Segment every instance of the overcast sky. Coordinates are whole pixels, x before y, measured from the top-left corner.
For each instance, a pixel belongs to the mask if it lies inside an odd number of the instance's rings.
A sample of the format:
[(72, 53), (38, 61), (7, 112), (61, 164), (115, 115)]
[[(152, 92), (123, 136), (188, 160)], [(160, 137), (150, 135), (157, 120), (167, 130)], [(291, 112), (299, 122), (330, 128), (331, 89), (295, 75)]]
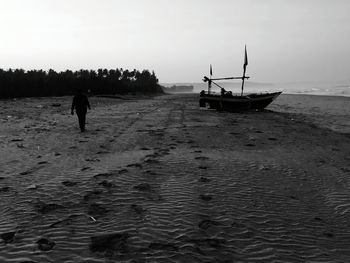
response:
[(204, 74), (208, 74), (209, 64), (213, 63), (213, 72), (216, 77), (222, 76), (241, 75), (244, 55), (244, 45), (247, 44), (249, 63), (247, 71), (253, 81), (273, 82), (277, 81), (330, 80), (339, 80), (350, 79), (350, 0), (150, 0), (0, 0), (0, 68), (48, 69), (52, 68), (56, 70), (109, 68), (146, 69), (154, 70), (161, 82), (200, 82)]

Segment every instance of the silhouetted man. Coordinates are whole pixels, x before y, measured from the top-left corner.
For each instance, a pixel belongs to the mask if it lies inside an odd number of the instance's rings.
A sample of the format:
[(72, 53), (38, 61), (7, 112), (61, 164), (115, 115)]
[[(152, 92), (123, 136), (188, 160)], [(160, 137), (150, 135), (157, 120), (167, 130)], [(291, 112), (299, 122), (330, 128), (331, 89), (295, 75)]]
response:
[(86, 118), (87, 108), (91, 109), (90, 106), (87, 96), (83, 94), (82, 90), (79, 89), (73, 99), (71, 110), (71, 114), (74, 115), (74, 108), (76, 111), (76, 113), (78, 117), (80, 130), (83, 132), (85, 131), (85, 126)]

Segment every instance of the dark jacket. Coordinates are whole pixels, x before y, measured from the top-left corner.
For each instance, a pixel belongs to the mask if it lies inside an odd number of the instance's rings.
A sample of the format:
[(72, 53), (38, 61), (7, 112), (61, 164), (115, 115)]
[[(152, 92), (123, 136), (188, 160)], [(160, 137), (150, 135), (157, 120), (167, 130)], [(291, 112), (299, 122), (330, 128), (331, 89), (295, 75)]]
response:
[(87, 96), (83, 94), (78, 94), (74, 96), (72, 104), (71, 111), (73, 112), (74, 109), (76, 109), (77, 114), (86, 114), (88, 107), (90, 110), (90, 105)]

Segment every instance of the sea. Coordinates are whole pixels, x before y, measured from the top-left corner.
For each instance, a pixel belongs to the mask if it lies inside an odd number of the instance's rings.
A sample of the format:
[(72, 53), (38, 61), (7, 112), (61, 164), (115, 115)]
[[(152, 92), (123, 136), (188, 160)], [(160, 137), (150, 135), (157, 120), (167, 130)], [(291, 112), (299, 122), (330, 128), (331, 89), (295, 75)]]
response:
[[(257, 92), (276, 91), (283, 91), (283, 94), (302, 94), (313, 95), (336, 96), (343, 96), (350, 97), (350, 80), (348, 81), (340, 81), (316, 82), (312, 81), (308, 82), (272, 83), (268, 83), (252, 82), (248, 81), (245, 83), (244, 90), (245, 93)], [(239, 82), (231, 83), (233, 82), (218, 82), (218, 84), (226, 90), (235, 93), (239, 93), (241, 90), (241, 83)], [(193, 85), (194, 87), (193, 92), (197, 93), (203, 90), (207, 90), (207, 83), (186, 83), (188, 85)], [(212, 90), (214, 92), (220, 92), (220, 88), (213, 85)], [(178, 83), (175, 85), (180, 85), (185, 83)]]

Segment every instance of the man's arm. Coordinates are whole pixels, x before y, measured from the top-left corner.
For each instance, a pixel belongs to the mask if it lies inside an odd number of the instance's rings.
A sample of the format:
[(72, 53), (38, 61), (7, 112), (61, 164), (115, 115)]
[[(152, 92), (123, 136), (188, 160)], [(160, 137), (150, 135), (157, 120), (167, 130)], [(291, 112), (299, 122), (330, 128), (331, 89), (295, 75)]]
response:
[(88, 98), (86, 97), (87, 106), (90, 111), (91, 109), (90, 104)]

